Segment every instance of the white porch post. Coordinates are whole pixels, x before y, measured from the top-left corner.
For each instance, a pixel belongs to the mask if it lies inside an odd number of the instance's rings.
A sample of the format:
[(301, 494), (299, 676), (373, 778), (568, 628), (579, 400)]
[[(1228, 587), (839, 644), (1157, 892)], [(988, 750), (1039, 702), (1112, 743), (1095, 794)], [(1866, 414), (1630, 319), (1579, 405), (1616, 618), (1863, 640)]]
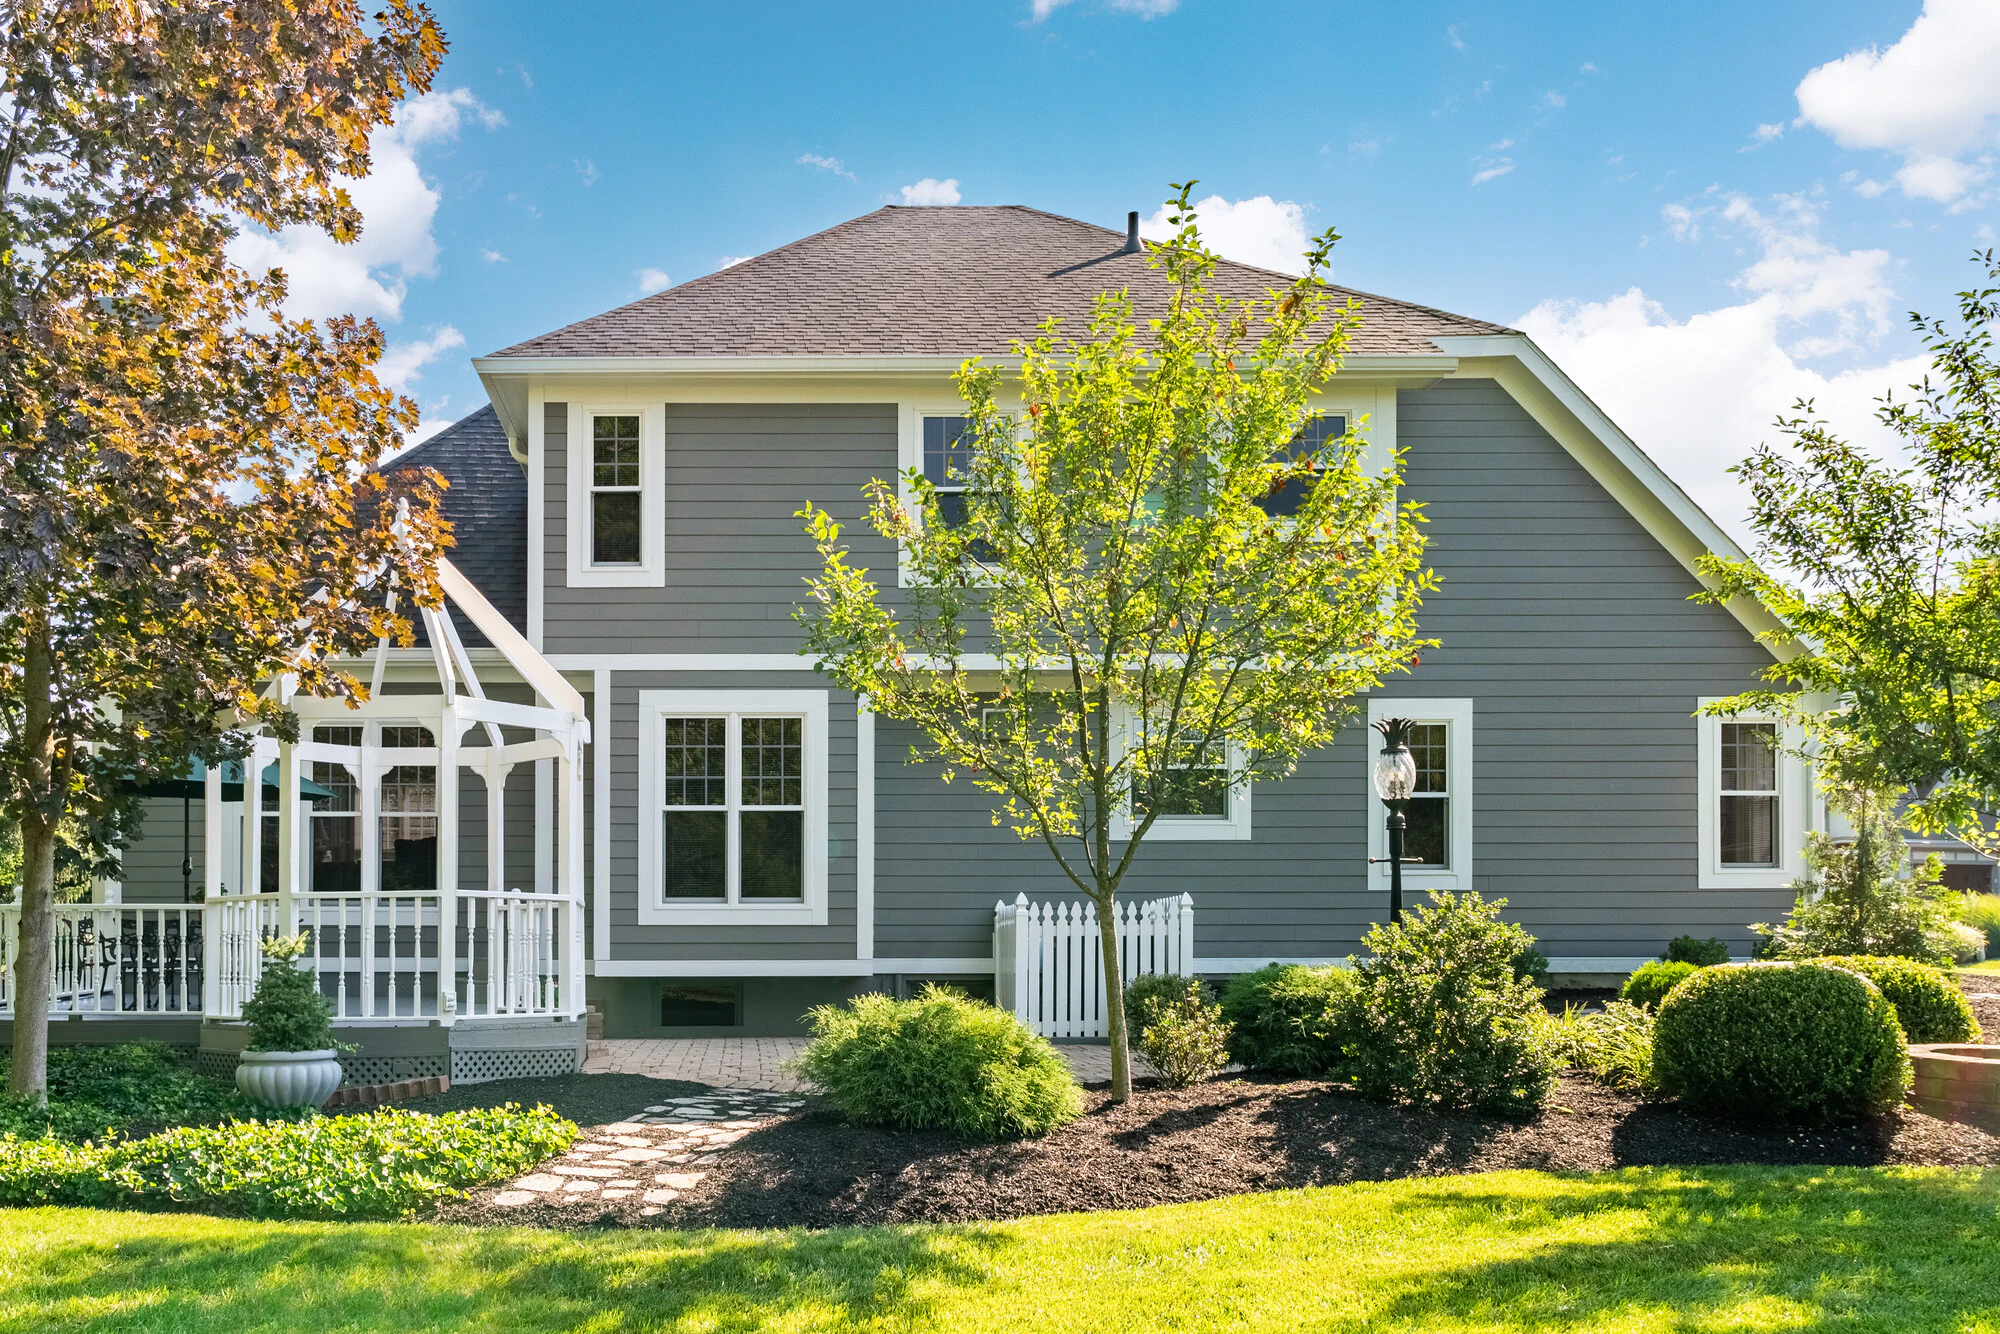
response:
[(278, 896), (277, 929), (280, 935), (290, 936), (296, 932), (296, 896), (300, 889), (301, 870), (310, 839), (301, 839), (299, 824), (301, 801), (299, 787), (299, 771), (295, 745), (281, 740), (278, 744)]
[(449, 995), (453, 1013), (456, 1009), (456, 939), (459, 881), (458, 842), (460, 738), (462, 725), (453, 695), (447, 693), (436, 738), (439, 746), (437, 777), (437, 887), (439, 891), (439, 1019), (448, 1022), (446, 999)]
[(582, 1013), (584, 1006), (584, 947), (583, 848), (580, 833), (583, 791), (579, 733), (573, 728), (562, 734), (563, 752), (557, 763), (556, 831), (560, 890), (568, 906), (569, 923), (565, 943), (563, 1013), (571, 1018)]
[(208, 1016), (217, 1012), (220, 992), (219, 965), (222, 956), (220, 922), (222, 916), (224, 816), (221, 794), (222, 774), (220, 766), (209, 765), (204, 772), (204, 900), (201, 915), (203, 978), (201, 1013)]

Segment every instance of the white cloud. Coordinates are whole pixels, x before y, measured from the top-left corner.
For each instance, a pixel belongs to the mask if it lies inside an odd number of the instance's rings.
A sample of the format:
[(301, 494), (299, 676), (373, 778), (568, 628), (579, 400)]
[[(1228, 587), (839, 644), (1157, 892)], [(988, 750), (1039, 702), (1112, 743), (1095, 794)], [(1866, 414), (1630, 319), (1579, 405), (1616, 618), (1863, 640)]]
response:
[(955, 177), (941, 181), (927, 176), (914, 184), (900, 187), (901, 201), (904, 205), (954, 205), (960, 202), (959, 182)]
[(1923, 12), (1887, 51), (1872, 46), (1815, 68), (1796, 87), (1801, 122), (1822, 130), (1844, 148), (1897, 152), (1906, 160), (1894, 180), (1906, 196), (1952, 202), (1986, 177), (1989, 165), (1980, 156), (2000, 139), (2000, 80), (1993, 73), (2000, 60), (2000, 7), (1991, 0), (1926, 0)]
[[(1753, 243), (1758, 255), (1733, 281), (1741, 300), (1678, 320), (1637, 286), (1603, 301), (1545, 300), (1517, 321), (1693, 499), (1741, 540), (1747, 540), (1743, 488), (1724, 470), (1743, 459), (1758, 443), (1778, 438), (1771, 421), (1801, 398), (1814, 399), (1819, 411), (1854, 440), (1886, 450), (1891, 438), (1873, 419), (1873, 400), (1886, 390), (1900, 390), (1923, 373), (1923, 358), (1867, 359), (1868, 347), (1889, 326), (1891, 258), (1880, 250), (1840, 251), (1820, 238), (1818, 207), (1798, 196), (1781, 197), (1768, 211), (1738, 196), (1683, 211), (1689, 222), (1700, 217)], [(1810, 364), (1835, 352), (1862, 353), (1864, 364), (1830, 372)]]
[(1351, 155), (1366, 157), (1374, 157), (1379, 153), (1382, 143), (1380, 137), (1371, 137), (1349, 143), (1348, 150)]
[(1462, 51), (1467, 49), (1467, 43), (1460, 37), (1457, 25), (1451, 25), (1446, 28), (1446, 40), (1453, 49)]
[(717, 269), (725, 269), (742, 263), (754, 257), (753, 255), (732, 256), (722, 255)]
[(853, 181), (858, 179), (854, 173), (845, 169), (840, 159), (811, 153), (806, 153), (794, 160), (797, 165), (807, 165), (828, 171), (837, 176)]
[(421, 370), (447, 352), (463, 347), (466, 341), (456, 328), (446, 324), (427, 338), (388, 343), (375, 369), (377, 379), (387, 387), (399, 393), (407, 393), (414, 384), (422, 378)]
[(671, 279), (665, 271), (657, 268), (649, 267), (638, 270), (636, 276), (640, 292), (644, 295), (649, 295), (665, 289), (671, 285)]
[[(1178, 8), (1179, 0), (1104, 0), (1103, 8), (1115, 12), (1137, 15), (1144, 21), (1171, 13)], [(1072, 2), (1072, 0), (1031, 0), (1031, 22), (1040, 22), (1046, 19), (1056, 10)]]
[(1593, 74), (1599, 72), (1599, 67), (1592, 62), (1585, 62), (1580, 67), (1580, 72), (1587, 74)]
[(1478, 167), (1471, 179), (1471, 183), (1475, 186), (1511, 173), (1515, 168), (1515, 164), (1511, 158), (1506, 156), (1480, 159)]
[(600, 175), (600, 171), (593, 161), (586, 159), (576, 159), (573, 164), (575, 169), (581, 178), (583, 185), (587, 188), (593, 185)]
[(1551, 89), (1544, 93), (1539, 104), (1552, 109), (1560, 109), (1566, 106), (1566, 96), (1558, 90)]
[[(1211, 250), (1233, 261), (1285, 273), (1302, 273), (1308, 241), (1304, 207), (1293, 201), (1276, 201), (1267, 194), (1233, 202), (1215, 194), (1195, 203), (1202, 239)], [(1175, 233), (1168, 220), (1170, 210), (1163, 204), (1150, 218), (1141, 220), (1141, 234), (1150, 239), (1167, 239)]]
[(479, 254), (482, 260), (489, 264), (506, 263), (507, 259), (505, 255), (493, 249), (481, 247)]
[(1737, 150), (1742, 153), (1752, 152), (1782, 137), (1785, 127), (1783, 123), (1758, 124), (1750, 136), (1750, 141)]
[(371, 140), (372, 171), (366, 178), (343, 182), (364, 220), (360, 235), (344, 246), (316, 227), (294, 226), (273, 234), (247, 228), (228, 247), (231, 259), (255, 273), (282, 267), (290, 282), (285, 312), (293, 318), (319, 318), (345, 313), (399, 321), (409, 278), (435, 275), (438, 247), (432, 229), (440, 197), (418, 168), (417, 151), (426, 145), (455, 140), (468, 122), (476, 121), (490, 130), (507, 123), (501, 113), (482, 104), (468, 89), (431, 92), (401, 104), (392, 123), (377, 130)]

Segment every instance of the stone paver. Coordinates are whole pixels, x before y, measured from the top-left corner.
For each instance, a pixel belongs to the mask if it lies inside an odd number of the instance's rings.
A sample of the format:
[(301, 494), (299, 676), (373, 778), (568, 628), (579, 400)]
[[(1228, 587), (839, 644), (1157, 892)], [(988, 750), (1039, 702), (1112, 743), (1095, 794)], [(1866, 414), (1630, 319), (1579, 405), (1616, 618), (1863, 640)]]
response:
[[(715, 1038), (707, 1039), (613, 1039), (590, 1042), (583, 1073), (623, 1073), (709, 1084), (719, 1089), (745, 1089), (782, 1092), (803, 1092), (808, 1086), (781, 1067), (805, 1048), (806, 1038)], [(1100, 1044), (1056, 1044), (1083, 1083), (1105, 1082), (1111, 1077), (1109, 1048)], [(648, 1114), (671, 1112), (703, 1120), (718, 1105), (715, 1094), (676, 1098), (673, 1106), (660, 1105), (646, 1110)], [(1155, 1074), (1143, 1057), (1133, 1053), (1134, 1075)], [(603, 1134), (616, 1135), (619, 1127), (605, 1127)]]

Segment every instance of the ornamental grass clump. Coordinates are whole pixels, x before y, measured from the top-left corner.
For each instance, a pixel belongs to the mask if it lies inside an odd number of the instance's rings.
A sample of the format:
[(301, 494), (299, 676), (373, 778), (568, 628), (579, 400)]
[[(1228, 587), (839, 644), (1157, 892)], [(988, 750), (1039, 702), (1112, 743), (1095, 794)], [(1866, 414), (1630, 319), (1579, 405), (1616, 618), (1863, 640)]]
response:
[(239, 1121), (219, 1126), (178, 1128), (140, 1139), (78, 1144), (0, 1136), (0, 1205), (84, 1205), (121, 1208), (182, 1208), (259, 1218), (380, 1219), (406, 1216), (441, 1200), (466, 1197), (472, 1188), (514, 1175), (570, 1147), (578, 1128), (544, 1106), (527, 1112), (510, 1103), (501, 1108), (433, 1115), (387, 1108), (357, 1116), (314, 1117), (299, 1121)]
[(1220, 1073), (1228, 1063), (1227, 1039), (1230, 1031), (1218, 1004), (1210, 1000), (1200, 982), (1190, 982), (1178, 996), (1149, 996), (1140, 1012), (1137, 1027), (1140, 1051), (1159, 1073), (1162, 1083), (1169, 1088), (1184, 1088)]
[(1545, 1039), (1548, 1022), (1541, 989), (1515, 974), (1512, 961), (1534, 941), (1520, 926), (1499, 920), (1503, 899), (1489, 902), (1476, 893), (1450, 894), (1431, 891), (1429, 905), (1410, 910), (1401, 922), (1374, 926), (1363, 940), (1372, 955), (1356, 964), (1360, 997), (1358, 1034), (1348, 1048), (1349, 1073), (1358, 1091), (1373, 1098), (1519, 1115), (1542, 1105), (1557, 1076), (1558, 1058)]
[(1620, 1000), (1654, 1010), (1673, 988), (1700, 970), (1700, 965), (1685, 961), (1653, 961), (1642, 965), (1627, 978), (1620, 991)]
[(1661, 1004), (1654, 1032), (1654, 1074), (1662, 1090), (1699, 1113), (1746, 1121), (1839, 1123), (1881, 1113), (1896, 1106), (1910, 1084), (1911, 1066), (1894, 1006), (1875, 985), (1852, 970), (1811, 962), (1725, 965), (1701, 970), (1674, 989)]
[(1893, 1006), (1908, 1042), (1915, 1044), (1977, 1042), (1982, 1032), (1964, 993), (1945, 971), (1897, 956), (1829, 956), (1813, 962), (1850, 970), (1872, 981)]
[(815, 1039), (793, 1062), (797, 1072), (824, 1092), (840, 1113), (855, 1123), (913, 1130), (938, 1128), (968, 1141), (1042, 1135), (1082, 1114), (1082, 1094), (1069, 1067), (1053, 1046), (1010, 1013), (947, 988), (927, 984), (911, 1001), (864, 994), (845, 1004), (816, 1006), (806, 1017)]
[(1335, 1074), (1342, 1068), (1344, 1047), (1355, 1037), (1359, 1011), (1357, 977), (1349, 967), (1272, 964), (1232, 979), (1221, 997), (1221, 1017), (1230, 1027), (1229, 1056), (1252, 1070), (1285, 1077), (1318, 1078)]
[(1585, 1073), (1605, 1086), (1630, 1091), (1646, 1091), (1652, 1087), (1653, 1014), (1629, 1001), (1611, 1001), (1598, 1011), (1568, 1005), (1561, 1016), (1552, 1016), (1548, 1022), (1547, 1040), (1562, 1065)]

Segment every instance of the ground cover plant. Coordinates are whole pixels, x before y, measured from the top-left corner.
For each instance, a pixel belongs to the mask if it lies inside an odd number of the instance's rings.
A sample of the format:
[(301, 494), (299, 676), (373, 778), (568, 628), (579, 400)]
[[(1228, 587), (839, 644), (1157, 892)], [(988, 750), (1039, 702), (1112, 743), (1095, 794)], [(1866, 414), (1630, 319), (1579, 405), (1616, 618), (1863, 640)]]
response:
[(817, 1006), (807, 1017), (815, 1040), (795, 1059), (799, 1073), (818, 1087), (844, 1115), (860, 1124), (944, 1130), (970, 1140), (1041, 1134), (1081, 1114), (1082, 1100), (1070, 1068), (1050, 1043), (1010, 1013), (947, 988), (928, 985), (911, 1001), (877, 994), (862, 995), (845, 1004)]
[(1876, 985), (1894, 1007), (1908, 1043), (1976, 1042), (1981, 1038), (1981, 1030), (1965, 995), (1946, 971), (1904, 958), (1889, 956), (1828, 956), (1814, 962), (1855, 971)]
[(1249, 1068), (1277, 1076), (1318, 1077), (1341, 1068), (1344, 1047), (1353, 1038), (1358, 1017), (1358, 982), (1351, 968), (1274, 963), (1230, 980), (1221, 996), (1222, 1018), (1231, 1028), (1228, 1044), (1230, 1057)]
[(1662, 956), (1662, 961), (1671, 963), (1682, 962), (1704, 967), (1725, 964), (1732, 960), (1728, 945), (1717, 937), (1697, 938), (1683, 934), (1670, 941)]
[(116, 1135), (130, 1139), (173, 1126), (214, 1124), (233, 1119), (273, 1115), (236, 1092), (234, 1085), (199, 1074), (170, 1048), (160, 1043), (132, 1043), (101, 1047), (56, 1047), (47, 1056), (48, 1102), (44, 1108), (31, 1099), (0, 1096), (0, 1134), (28, 1138), (47, 1136), (74, 1142)]
[(1363, 940), (1369, 954), (1355, 965), (1360, 999), (1355, 1034), (1346, 1047), (1349, 1076), (1363, 1095), (1450, 1107), (1525, 1113), (1540, 1106), (1556, 1076), (1556, 1056), (1548, 1049), (1541, 989), (1514, 972), (1513, 962), (1533, 941), (1523, 929), (1498, 917), (1505, 900), (1486, 901), (1475, 893), (1449, 894), (1431, 891), (1429, 904), (1408, 911), (1401, 922), (1376, 925)]
[(1071, 1215), (967, 1226), (848, 1229), (827, 1232), (472, 1229), (420, 1224), (273, 1224), (190, 1216), (27, 1210), (0, 1216), (0, 1330), (88, 1327), (96, 1334), (267, 1329), (313, 1334), (360, 1329), (600, 1329), (1009, 1331), (1183, 1329), (1473, 1332), (1544, 1328), (1915, 1331), (1992, 1329), (2000, 1311), (1991, 1280), (1996, 1226), (1991, 1176), (1974, 1171), (1732, 1167), (1572, 1176), (1521, 1172), (1337, 1187), (1116, 1213)]
[(1891, 1002), (1872, 983), (1845, 969), (1812, 962), (1732, 965), (1702, 970), (1676, 987), (1660, 1005), (1653, 1050), (1654, 1072), (1662, 1089), (1697, 1111), (1738, 1119), (1811, 1122), (1850, 1120), (1887, 1111), (1900, 1101), (1912, 1076), (1904, 1035)]
[(175, 1128), (141, 1139), (75, 1144), (53, 1139), (28, 1140), (0, 1137), (0, 1205), (77, 1204), (132, 1208), (184, 1208), (265, 1218), (388, 1218), (400, 1216), (519, 1172), (568, 1148), (577, 1128), (546, 1109), (507, 1108), (436, 1115), (385, 1108), (366, 1115), (281, 1121), (238, 1121), (219, 1126)]
[(1684, 961), (1653, 961), (1642, 965), (1630, 975), (1620, 989), (1620, 999), (1629, 1003), (1654, 1009), (1676, 985), (1699, 970), (1700, 965)]

